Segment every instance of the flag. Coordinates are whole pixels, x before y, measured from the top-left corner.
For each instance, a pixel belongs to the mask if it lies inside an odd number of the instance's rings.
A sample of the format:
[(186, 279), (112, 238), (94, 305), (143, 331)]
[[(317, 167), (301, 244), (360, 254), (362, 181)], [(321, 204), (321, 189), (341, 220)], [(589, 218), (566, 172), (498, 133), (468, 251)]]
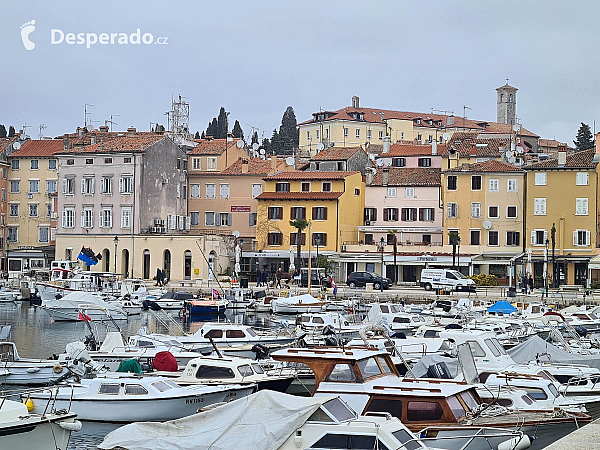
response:
[(86, 265), (91, 266), (95, 265), (98, 263), (98, 259), (96, 255), (94, 253), (91, 248), (82, 247), (82, 248), (77, 258), (78, 259), (84, 262)]
[(218, 291), (215, 289), (212, 290), (213, 298), (214, 299), (218, 299)]
[(85, 314), (80, 310), (79, 311), (78, 316), (78, 320), (85, 321), (91, 321), (91, 318)]

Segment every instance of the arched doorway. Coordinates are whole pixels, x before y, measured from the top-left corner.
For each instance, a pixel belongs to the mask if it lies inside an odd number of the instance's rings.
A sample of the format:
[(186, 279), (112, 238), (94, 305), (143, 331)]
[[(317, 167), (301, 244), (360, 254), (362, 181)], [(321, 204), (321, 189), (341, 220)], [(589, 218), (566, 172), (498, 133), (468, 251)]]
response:
[(109, 272), (110, 270), (110, 250), (105, 248), (102, 252), (103, 270), (105, 272)]
[(170, 280), (171, 270), (171, 254), (170, 250), (166, 249), (165, 249), (163, 253), (163, 269), (165, 273), (166, 278)]
[(184, 279), (187, 280), (191, 280), (192, 264), (192, 253), (189, 249), (184, 252)]
[(209, 255), (208, 262), (209, 260), (208, 276), (208, 280), (213, 280), (214, 278), (214, 273), (215, 265), (214, 263), (216, 255), (214, 251), (211, 251)]
[(129, 252), (126, 248), (122, 250), (122, 255), (121, 260), (122, 258), (121, 265), (121, 273), (124, 274), (126, 278), (129, 278), (129, 271), (128, 273), (129, 267)]
[(150, 252), (147, 248), (143, 252), (143, 278), (146, 279), (150, 279)]

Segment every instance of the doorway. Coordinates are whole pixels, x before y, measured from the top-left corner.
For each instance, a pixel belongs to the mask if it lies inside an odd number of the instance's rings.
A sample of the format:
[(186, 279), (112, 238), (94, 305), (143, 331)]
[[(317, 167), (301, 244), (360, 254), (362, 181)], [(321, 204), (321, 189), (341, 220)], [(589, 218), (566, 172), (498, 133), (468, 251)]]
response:
[(576, 285), (587, 286), (587, 264), (585, 263), (576, 263), (575, 266), (575, 280), (574, 284)]
[(184, 253), (184, 279), (187, 280), (191, 280), (192, 262), (192, 254), (190, 250), (186, 250)]
[(163, 255), (163, 269), (165, 273), (166, 278), (170, 280), (171, 264), (171, 254), (170, 250), (166, 249), (165, 248)]
[(150, 251), (146, 248), (143, 252), (143, 278), (146, 279), (150, 279)]
[(109, 272), (110, 270), (110, 250), (108, 249), (104, 249), (102, 252), (103, 265), (103, 269), (105, 272)]
[(124, 277), (129, 278), (129, 271), (128, 273), (129, 267), (129, 252), (126, 248), (122, 250), (122, 255), (121, 260), (122, 258), (121, 268), (122, 266), (121, 272), (126, 276)]
[(403, 265), (402, 268), (403, 282), (411, 282), (416, 283), (417, 279), (417, 266), (415, 265)]

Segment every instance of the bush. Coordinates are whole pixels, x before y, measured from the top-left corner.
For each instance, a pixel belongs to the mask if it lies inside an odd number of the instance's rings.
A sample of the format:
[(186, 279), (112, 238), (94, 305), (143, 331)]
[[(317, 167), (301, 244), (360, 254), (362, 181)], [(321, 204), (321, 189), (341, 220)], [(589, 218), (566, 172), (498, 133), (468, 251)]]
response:
[(591, 289), (600, 289), (600, 281), (595, 281), (591, 283)]
[(476, 286), (498, 286), (498, 282), (496, 277), (494, 275), (482, 274), (479, 274), (467, 277), (475, 281)]

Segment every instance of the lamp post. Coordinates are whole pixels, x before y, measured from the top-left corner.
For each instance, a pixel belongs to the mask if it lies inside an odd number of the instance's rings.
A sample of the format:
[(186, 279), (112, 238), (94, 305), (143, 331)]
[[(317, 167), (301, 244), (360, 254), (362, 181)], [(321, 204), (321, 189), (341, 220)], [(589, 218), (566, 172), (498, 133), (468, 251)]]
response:
[(319, 247), (321, 239), (319, 234), (316, 234), (315, 237), (316, 256), (316, 264), (317, 270), (320, 266), (319, 263)]
[(544, 275), (545, 295), (547, 299), (548, 297), (548, 253), (549, 241), (547, 238), (545, 242), (544, 259), (544, 270), (543, 277)]
[(458, 270), (460, 273), (460, 249), (461, 239), (459, 235), (456, 240), (458, 249), (457, 250), (457, 262)]
[(114, 239), (115, 248), (114, 263), (114, 272), (117, 273), (117, 252), (119, 239), (118, 236), (115, 236)]
[(385, 241), (383, 237), (382, 236), (380, 240), (381, 256), (381, 274), (380, 289), (383, 294), (383, 290), (384, 270), (384, 255)]

